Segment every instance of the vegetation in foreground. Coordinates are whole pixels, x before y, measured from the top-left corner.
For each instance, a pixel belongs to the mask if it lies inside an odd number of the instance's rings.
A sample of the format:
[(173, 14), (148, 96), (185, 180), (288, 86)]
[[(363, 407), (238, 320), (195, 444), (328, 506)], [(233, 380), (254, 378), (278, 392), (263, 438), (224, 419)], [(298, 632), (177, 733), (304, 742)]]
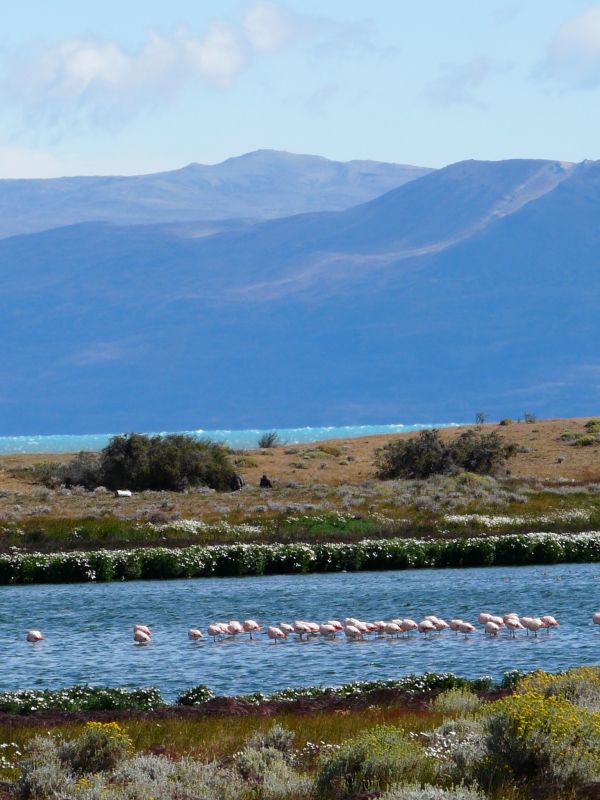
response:
[(111, 800), (200, 797), (204, 800), (272, 800), (346, 800), (376, 796), (390, 800), (517, 800), (595, 797), (600, 785), (600, 669), (581, 668), (555, 675), (539, 672), (520, 678), (512, 691), (494, 700), (464, 684), (422, 696), (420, 704), (408, 708), (406, 701), (384, 702), (376, 694), (367, 706), (297, 714), (281, 709), (269, 718), (259, 714), (240, 717), (213, 715), (178, 718), (148, 715), (116, 721), (68, 722), (15, 725), (8, 718), (0, 723), (2, 753), (0, 768), (13, 798), (107, 798)]

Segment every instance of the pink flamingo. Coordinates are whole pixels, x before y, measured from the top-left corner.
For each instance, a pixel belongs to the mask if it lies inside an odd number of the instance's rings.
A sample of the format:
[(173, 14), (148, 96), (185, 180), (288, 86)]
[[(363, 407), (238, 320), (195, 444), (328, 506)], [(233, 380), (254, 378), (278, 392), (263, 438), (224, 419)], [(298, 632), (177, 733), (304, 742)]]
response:
[(326, 623), (319, 625), (319, 631), (322, 636), (330, 638), (334, 638), (336, 635), (336, 629), (333, 625)]
[(505, 624), (506, 628), (510, 631), (512, 638), (516, 638), (516, 631), (519, 629), (524, 629), (524, 627), (517, 616), (507, 616), (505, 619)]
[(592, 618), (593, 624), (598, 625), (600, 625), (600, 612), (597, 612), (593, 613)]
[(488, 613), (484, 612), (483, 612), (478, 615), (478, 622), (481, 624), (485, 625), (486, 622), (490, 621), (492, 615)]
[(203, 638), (202, 630), (198, 629), (190, 628), (188, 631), (188, 636), (191, 640), (196, 641), (197, 641)]
[(451, 619), (449, 623), (449, 628), (458, 634), (459, 631), (459, 627), (463, 620), (459, 619)]
[(260, 632), (260, 626), (254, 619), (248, 619), (243, 622), (243, 628), (244, 632), (248, 633), (251, 640), (253, 637), (253, 632)]
[(279, 627), (273, 626), (269, 626), (267, 630), (268, 637), (273, 640), (275, 645), (279, 639), (283, 639), (287, 638), (287, 634), (282, 631)]
[(410, 631), (418, 631), (418, 624), (413, 620), (409, 618), (405, 618), (400, 621), (400, 626), (402, 631), (410, 635)]
[(45, 638), (40, 631), (36, 629), (28, 630), (26, 637), (26, 641), (33, 643), (43, 640)]
[(548, 634), (551, 627), (559, 627), (559, 623), (554, 616), (550, 615), (545, 615), (541, 617), (544, 629), (545, 627), (547, 631)]
[(496, 637), (500, 630), (500, 626), (496, 623), (490, 620), (485, 623), (484, 628), (485, 632), (491, 636)]
[(151, 643), (151, 636), (140, 629), (134, 627), (133, 639), (136, 644), (145, 645)]
[(336, 631), (340, 632), (344, 629), (340, 621), (336, 620), (327, 620), (325, 624), (332, 625), (335, 627)]
[(221, 623), (212, 623), (208, 625), (207, 630), (208, 634), (213, 637), (213, 641), (216, 641), (216, 638), (223, 635), (223, 629)]
[(432, 621), (427, 619), (423, 619), (417, 626), (419, 633), (430, 634), (436, 631), (436, 628)]
[(385, 624), (385, 633), (389, 634), (390, 636), (398, 638), (399, 634), (403, 631), (400, 625), (393, 621)]
[(363, 639), (363, 632), (356, 626), (349, 624), (347, 624), (344, 629), (345, 634), (348, 639), (354, 640)]
[(293, 626), (294, 632), (298, 634), (301, 640), (304, 634), (309, 635), (311, 631), (310, 627), (305, 621), (301, 620), (295, 620)]
[(134, 624), (134, 631), (138, 630), (142, 632), (151, 638), (152, 634), (151, 629), (145, 625), (138, 624)]
[(468, 622), (461, 621), (458, 627), (458, 632), (465, 635), (465, 639), (471, 634), (475, 632), (475, 626)]

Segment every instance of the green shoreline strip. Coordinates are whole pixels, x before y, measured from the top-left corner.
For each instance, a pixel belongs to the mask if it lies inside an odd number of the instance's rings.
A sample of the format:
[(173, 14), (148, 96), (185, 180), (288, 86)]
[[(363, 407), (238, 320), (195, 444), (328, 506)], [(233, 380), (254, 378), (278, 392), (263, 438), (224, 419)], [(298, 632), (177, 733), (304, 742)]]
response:
[(276, 575), (348, 571), (491, 566), (518, 566), (563, 563), (588, 563), (600, 561), (600, 531), (570, 534), (536, 533), (438, 540), (399, 539), (365, 540), (356, 543), (282, 544), (249, 544), (194, 546), (179, 549), (159, 548), (145, 548), (127, 550), (56, 553), (18, 553), (0, 556), (0, 585), (20, 584), (109, 581)]

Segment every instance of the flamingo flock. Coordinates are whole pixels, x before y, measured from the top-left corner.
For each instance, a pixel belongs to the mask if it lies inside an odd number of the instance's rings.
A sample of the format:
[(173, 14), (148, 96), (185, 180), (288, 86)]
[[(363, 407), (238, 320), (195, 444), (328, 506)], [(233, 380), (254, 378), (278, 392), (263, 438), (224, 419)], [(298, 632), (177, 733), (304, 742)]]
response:
[[(403, 637), (408, 638), (412, 634), (430, 636), (448, 631), (463, 635), (467, 638), (478, 631), (475, 624), (455, 617), (448, 622), (436, 615), (428, 615), (418, 622), (409, 618), (397, 618), (387, 621), (364, 621), (354, 617), (345, 618), (343, 622), (333, 619), (320, 623), (305, 620), (269, 625), (264, 629), (254, 618), (242, 621), (214, 622), (207, 626), (207, 634), (214, 642), (232, 639), (245, 634), (251, 639), (257, 634), (265, 634), (273, 643), (293, 637), (300, 641), (316, 637), (334, 639), (342, 633), (348, 641), (364, 640), (368, 636), (391, 639)], [(483, 628), (483, 633), (493, 638), (504, 632), (514, 639), (521, 630), (536, 637), (541, 629), (547, 632), (561, 625), (553, 615), (535, 616), (520, 616), (515, 612), (496, 615), (486, 612), (480, 612), (476, 620)], [(133, 642), (138, 645), (149, 645), (152, 641), (152, 631), (147, 625), (136, 623), (133, 627)], [(39, 629), (29, 629), (26, 635), (26, 641), (32, 643), (40, 642), (45, 638)], [(201, 628), (195, 627), (188, 630), (188, 638), (195, 643), (205, 638)], [(600, 611), (592, 613), (592, 623), (600, 626)]]

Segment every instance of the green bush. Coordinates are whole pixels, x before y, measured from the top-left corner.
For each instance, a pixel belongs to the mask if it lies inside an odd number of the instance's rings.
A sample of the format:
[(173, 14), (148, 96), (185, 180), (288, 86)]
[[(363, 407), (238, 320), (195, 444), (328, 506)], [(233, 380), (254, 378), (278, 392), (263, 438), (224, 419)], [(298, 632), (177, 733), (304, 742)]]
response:
[(67, 689), (55, 690), (24, 690), (0, 693), (0, 712), (15, 714), (28, 714), (55, 710), (64, 711), (136, 710), (148, 711), (163, 707), (165, 704), (158, 690), (154, 688), (127, 689), (123, 688), (79, 686), (74, 686)]
[(177, 702), (180, 705), (185, 705), (189, 706), (194, 705), (199, 705), (214, 697), (214, 693), (204, 684), (200, 684), (191, 688), (179, 695)]
[(85, 774), (112, 771), (132, 752), (133, 742), (123, 731), (120, 725), (115, 722), (104, 723), (98, 722), (90, 722), (85, 725), (83, 733), (74, 739), (62, 743), (58, 749), (58, 758), (68, 769), (77, 774)]
[(375, 452), (375, 463), (378, 477), (383, 479), (402, 478), (426, 478), (432, 475), (447, 472), (451, 466), (448, 456), (447, 448), (442, 441), (438, 429), (422, 430), (418, 436), (390, 442)]
[(447, 473), (457, 469), (461, 469), (480, 474), (488, 474), (497, 470), (515, 451), (513, 445), (506, 445), (502, 437), (495, 431), (487, 433), (476, 430), (466, 430), (447, 445), (442, 441), (438, 429), (420, 431), (419, 436), (390, 442), (377, 450), (375, 456), (375, 464), (378, 477), (382, 479), (404, 478), (409, 479), (424, 479), (436, 474)]
[(317, 795), (326, 797), (345, 798), (364, 792), (385, 791), (395, 784), (404, 781), (423, 781), (432, 774), (432, 765), (420, 746), (410, 739), (402, 729), (389, 726), (379, 726), (343, 743), (337, 751), (322, 759), (316, 778)]
[(496, 788), (512, 781), (534, 787), (555, 786), (563, 791), (571, 791), (584, 784), (600, 777), (600, 715), (576, 706), (564, 697), (545, 693), (536, 684), (540, 680), (533, 676), (522, 681), (523, 690), (490, 706), (485, 738), (486, 757), (480, 761), (478, 778), (480, 785)]
[(468, 714), (477, 710), (481, 703), (480, 698), (473, 692), (465, 688), (455, 688), (444, 691), (436, 697), (432, 705), (433, 710), (442, 714)]
[(191, 436), (180, 434), (172, 434), (165, 436), (149, 436), (134, 433), (127, 435), (113, 437), (101, 454), (101, 469), (103, 484), (112, 489), (127, 488), (137, 491), (147, 490), (165, 490), (180, 491), (190, 486), (205, 485), (218, 490), (229, 490), (234, 471), (226, 448), (209, 440), (198, 440)]
[(246, 746), (257, 750), (264, 749), (273, 749), (287, 755), (291, 755), (294, 749), (294, 733), (288, 729), (278, 724), (274, 724), (266, 733), (261, 732), (257, 732), (247, 740)]

